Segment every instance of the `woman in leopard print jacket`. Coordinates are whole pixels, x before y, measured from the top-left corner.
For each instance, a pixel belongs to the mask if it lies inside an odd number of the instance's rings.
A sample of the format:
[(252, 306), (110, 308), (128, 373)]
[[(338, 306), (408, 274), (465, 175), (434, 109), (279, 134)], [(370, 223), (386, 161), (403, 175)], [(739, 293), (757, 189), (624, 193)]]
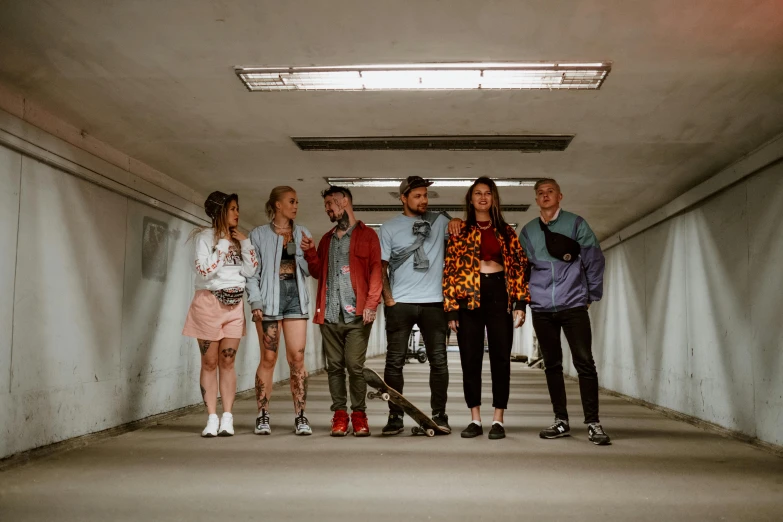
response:
[(524, 323), (526, 306), (529, 300), (528, 285), (526, 274), (527, 258), (512, 227), (504, 221), (500, 208), (500, 200), (496, 184), (489, 178), (481, 177), (474, 182), (465, 196), (467, 220), (461, 224), (460, 234), (450, 237), (444, 264), (444, 306), (451, 329), (457, 333), (463, 373), (463, 387), (466, 402), (471, 411), (472, 421), (461, 435), (467, 439), (483, 434), (480, 412), (481, 398), (481, 377), (484, 349), (484, 335), (486, 329), (492, 379), (494, 416), (489, 439), (504, 439), (503, 415), (508, 403), (510, 380), (510, 356), (513, 338), (513, 329)]

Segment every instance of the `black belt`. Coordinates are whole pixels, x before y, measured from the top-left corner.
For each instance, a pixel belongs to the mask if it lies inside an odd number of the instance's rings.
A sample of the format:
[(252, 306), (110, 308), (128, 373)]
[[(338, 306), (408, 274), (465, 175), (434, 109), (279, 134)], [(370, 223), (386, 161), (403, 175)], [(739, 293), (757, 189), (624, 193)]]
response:
[(291, 280), (295, 278), (295, 274), (279, 274), (279, 279), (282, 280)]

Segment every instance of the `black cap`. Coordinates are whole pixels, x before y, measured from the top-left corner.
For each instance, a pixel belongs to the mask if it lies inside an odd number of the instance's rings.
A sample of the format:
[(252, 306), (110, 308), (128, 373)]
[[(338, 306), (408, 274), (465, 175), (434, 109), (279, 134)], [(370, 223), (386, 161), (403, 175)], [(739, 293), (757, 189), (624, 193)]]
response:
[(228, 194), (218, 191), (213, 191), (208, 197), (204, 204), (204, 208), (207, 215), (213, 220), (215, 219), (222, 209), (226, 202), (232, 199), (238, 199), (237, 194)]
[(409, 176), (406, 180), (401, 181), (399, 192), (401, 196), (407, 194), (411, 190), (416, 188), (427, 187), (431, 186), (434, 182), (425, 179), (419, 176)]

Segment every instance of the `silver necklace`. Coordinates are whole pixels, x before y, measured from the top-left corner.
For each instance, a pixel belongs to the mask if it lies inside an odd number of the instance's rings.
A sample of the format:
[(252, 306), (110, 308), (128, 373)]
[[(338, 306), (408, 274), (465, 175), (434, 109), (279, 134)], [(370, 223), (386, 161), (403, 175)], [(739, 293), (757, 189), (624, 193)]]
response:
[(477, 220), (476, 224), (480, 230), (487, 230), (492, 227), (492, 221), (490, 220), (488, 225), (484, 227), (481, 226)]

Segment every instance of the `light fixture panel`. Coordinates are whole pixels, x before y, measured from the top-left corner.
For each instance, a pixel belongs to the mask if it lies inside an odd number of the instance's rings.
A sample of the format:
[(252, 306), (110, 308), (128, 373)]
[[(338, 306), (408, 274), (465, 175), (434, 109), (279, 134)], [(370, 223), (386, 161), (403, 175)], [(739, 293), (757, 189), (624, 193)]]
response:
[(363, 91), (406, 90), (464, 90), (545, 89), (552, 90), (571, 89), (584, 90), (599, 89), (611, 69), (611, 64), (607, 62), (594, 63), (448, 63), (306, 67), (235, 67), (236, 74), (250, 91)]
[[(368, 187), (399, 188), (403, 178), (373, 178), (351, 177), (326, 177), (326, 181), (331, 185), (346, 187), (350, 188), (355, 187)], [(476, 178), (429, 178), (433, 183), (433, 187), (443, 188), (454, 187), (468, 187), (472, 185)], [(539, 178), (492, 178), (498, 187), (534, 187)]]

